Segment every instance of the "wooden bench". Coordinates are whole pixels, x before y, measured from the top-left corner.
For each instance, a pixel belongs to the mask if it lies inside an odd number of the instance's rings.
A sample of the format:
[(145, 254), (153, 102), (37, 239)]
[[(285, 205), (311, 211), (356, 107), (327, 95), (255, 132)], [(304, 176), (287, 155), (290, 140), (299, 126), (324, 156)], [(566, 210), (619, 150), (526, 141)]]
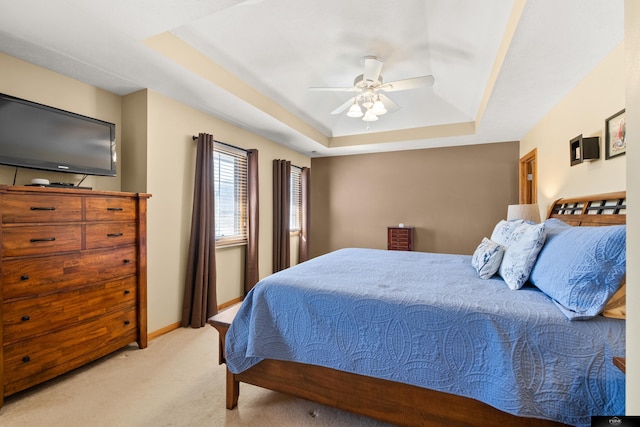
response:
[[(242, 303), (238, 303), (222, 311), (208, 319), (208, 323), (214, 327), (219, 332), (219, 364), (223, 364), (226, 362), (225, 357), (225, 340), (227, 332)], [(226, 409), (232, 409), (237, 406), (239, 395), (239, 382), (235, 379), (233, 374), (226, 368)]]

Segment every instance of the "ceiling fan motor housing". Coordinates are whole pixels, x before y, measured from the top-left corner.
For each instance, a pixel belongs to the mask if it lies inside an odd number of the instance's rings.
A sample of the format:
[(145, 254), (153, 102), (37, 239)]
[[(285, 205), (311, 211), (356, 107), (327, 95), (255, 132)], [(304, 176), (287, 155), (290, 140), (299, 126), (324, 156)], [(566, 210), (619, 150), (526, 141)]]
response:
[(363, 73), (354, 79), (354, 87), (358, 89), (375, 88), (382, 86), (383, 80), (382, 75), (379, 75), (377, 81), (366, 80), (365, 81)]

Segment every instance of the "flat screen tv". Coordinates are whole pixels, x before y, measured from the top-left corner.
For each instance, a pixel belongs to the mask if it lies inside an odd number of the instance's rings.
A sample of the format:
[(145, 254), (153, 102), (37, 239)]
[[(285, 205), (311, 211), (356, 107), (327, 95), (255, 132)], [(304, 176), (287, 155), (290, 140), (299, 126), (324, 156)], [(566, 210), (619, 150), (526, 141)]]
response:
[(0, 164), (19, 167), (89, 175), (116, 176), (115, 139), (115, 124), (3, 94), (0, 94)]

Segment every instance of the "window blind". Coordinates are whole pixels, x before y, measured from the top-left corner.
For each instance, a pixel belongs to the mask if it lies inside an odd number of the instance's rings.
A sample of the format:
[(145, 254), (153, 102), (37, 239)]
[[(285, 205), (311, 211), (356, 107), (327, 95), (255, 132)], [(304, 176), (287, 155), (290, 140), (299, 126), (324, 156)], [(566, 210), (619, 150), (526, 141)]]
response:
[(214, 187), (215, 209), (215, 237), (217, 246), (246, 243), (247, 237), (247, 153), (242, 150), (233, 148), (223, 144), (215, 143), (214, 148)]
[(301, 211), (302, 207), (301, 194), (301, 168), (296, 166), (291, 166), (291, 179), (290, 186), (291, 190), (290, 201), (290, 231), (300, 231), (301, 227)]

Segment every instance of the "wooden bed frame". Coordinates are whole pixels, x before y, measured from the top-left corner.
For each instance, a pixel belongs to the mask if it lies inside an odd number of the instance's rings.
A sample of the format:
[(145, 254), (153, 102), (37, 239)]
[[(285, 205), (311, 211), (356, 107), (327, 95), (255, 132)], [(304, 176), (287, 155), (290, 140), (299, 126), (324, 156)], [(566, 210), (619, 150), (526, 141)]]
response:
[[(312, 365), (272, 360), (265, 360), (239, 374), (233, 374), (227, 368), (226, 387), (226, 407), (233, 410), (238, 404), (240, 382), (251, 384), (398, 425), (415, 426), (425, 425), (502, 427), (507, 426), (561, 426), (565, 424), (540, 419), (518, 417), (499, 410), (477, 400), (396, 382), (349, 373)], [(626, 224), (626, 192), (617, 192), (585, 197), (560, 199), (553, 203), (548, 212), (547, 218), (559, 218), (568, 223), (577, 226)], [(220, 363), (224, 363), (224, 346), (226, 332), (238, 309), (239, 304), (209, 319), (209, 323), (219, 331)]]

